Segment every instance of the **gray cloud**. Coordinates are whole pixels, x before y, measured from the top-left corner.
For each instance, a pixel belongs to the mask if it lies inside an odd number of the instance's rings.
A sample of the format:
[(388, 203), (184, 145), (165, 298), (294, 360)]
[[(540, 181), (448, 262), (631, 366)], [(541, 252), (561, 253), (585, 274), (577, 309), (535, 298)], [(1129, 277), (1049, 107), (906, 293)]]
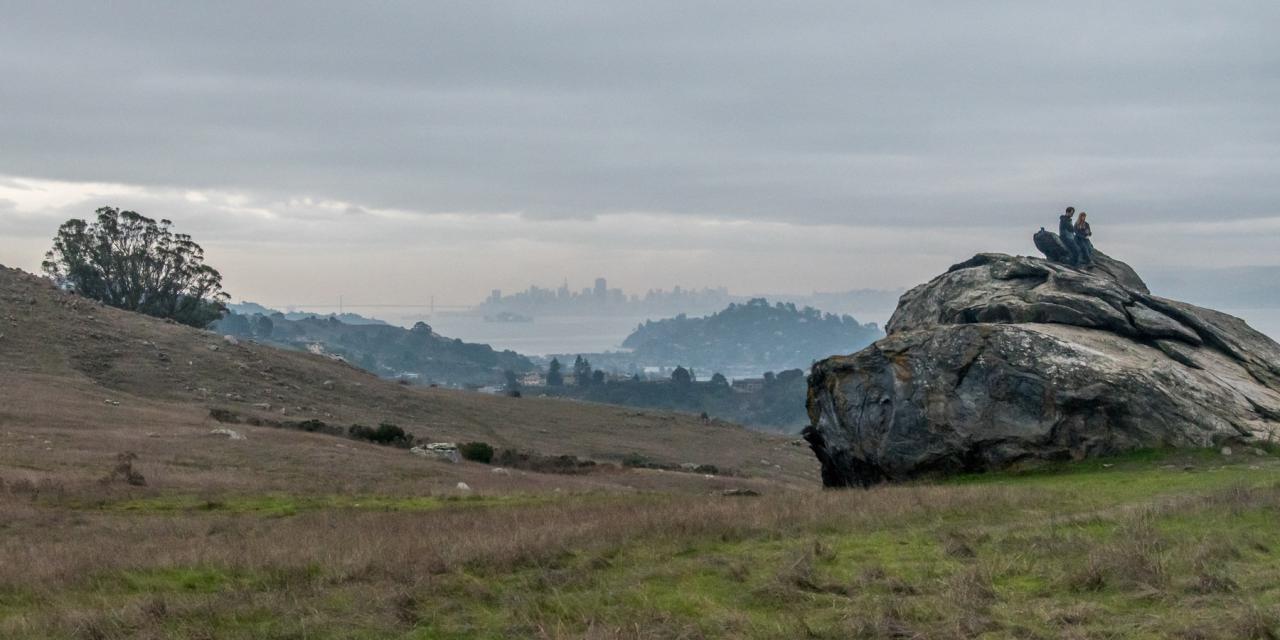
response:
[(0, 27), (0, 140), (0, 173), (62, 179), (112, 181), (163, 187), (245, 189), (281, 199), (304, 194), (379, 207), (429, 212), (522, 212), (536, 218), (648, 212), (813, 224), (921, 225), (961, 216), (978, 225), (997, 225), (1070, 201), (1129, 222), (1210, 217), (1251, 218), (1276, 215), (1280, 165), (1280, 47), (1270, 30), (1280, 16), (1275, 2), (1147, 2), (1085, 2), (1057, 8), (1035, 3), (627, 3), (395, 3), (357, 8), (305, 3), (220, 3), (203, 7), (144, 3), (34, 3), (11, 9)]

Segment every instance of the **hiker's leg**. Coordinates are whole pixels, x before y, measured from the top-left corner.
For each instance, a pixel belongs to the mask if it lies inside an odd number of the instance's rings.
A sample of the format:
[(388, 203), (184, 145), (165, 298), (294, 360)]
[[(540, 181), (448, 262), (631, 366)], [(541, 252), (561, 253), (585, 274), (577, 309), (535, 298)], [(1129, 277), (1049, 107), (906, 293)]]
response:
[(1063, 243), (1068, 251), (1067, 262), (1068, 264), (1075, 265), (1080, 263), (1080, 250), (1078, 241), (1075, 237), (1068, 235), (1063, 235), (1062, 237)]

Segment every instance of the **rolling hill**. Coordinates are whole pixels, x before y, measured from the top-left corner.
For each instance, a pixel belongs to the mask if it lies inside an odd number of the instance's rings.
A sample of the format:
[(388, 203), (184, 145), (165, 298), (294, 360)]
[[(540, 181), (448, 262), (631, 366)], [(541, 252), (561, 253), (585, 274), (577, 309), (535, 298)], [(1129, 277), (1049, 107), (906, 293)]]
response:
[(505, 370), (523, 374), (536, 368), (527, 358), (510, 350), (498, 351), (485, 344), (469, 343), (439, 335), (424, 323), (419, 322), (411, 329), (371, 321), (347, 322), (336, 316), (307, 316), (290, 318), (278, 312), (270, 315), (242, 315), (231, 312), (211, 328), (225, 335), (254, 340), (274, 346), (303, 351), (314, 351), (336, 356), (383, 377), (392, 378), (408, 375), (423, 383), (446, 383), (450, 386), (469, 385), (480, 386), (502, 384)]
[[(0, 453), (0, 464), (27, 469), (32, 478), (59, 472), (87, 478), (99, 476), (115, 452), (132, 449), (152, 471), (189, 486), (278, 484), (295, 488), (346, 482), (377, 484), (398, 483), (417, 492), (448, 488), (465, 479), (479, 489), (498, 484), (502, 490), (576, 489), (638, 487), (686, 482), (699, 490), (739, 483), (776, 483), (802, 487), (816, 482), (816, 465), (809, 452), (780, 437), (758, 434), (728, 423), (707, 424), (691, 416), (537, 398), (514, 399), (466, 392), (399, 385), (323, 355), (277, 349), (118, 310), (54, 289), (48, 281), (11, 269), (0, 269), (0, 383), (7, 401), (0, 405), (0, 422), (14, 442)], [(700, 475), (638, 469), (543, 480), (541, 473), (499, 477), (480, 465), (429, 464), (403, 451), (326, 436), (264, 426), (228, 425), (248, 437), (242, 442), (214, 438), (208, 432), (221, 425), (210, 417), (211, 408), (235, 415), (240, 421), (279, 422), (318, 420), (334, 425), (394, 423), (424, 441), (484, 441), (494, 446), (546, 455), (569, 455), (609, 464), (637, 455), (660, 466), (713, 465), (736, 475), (709, 481)]]

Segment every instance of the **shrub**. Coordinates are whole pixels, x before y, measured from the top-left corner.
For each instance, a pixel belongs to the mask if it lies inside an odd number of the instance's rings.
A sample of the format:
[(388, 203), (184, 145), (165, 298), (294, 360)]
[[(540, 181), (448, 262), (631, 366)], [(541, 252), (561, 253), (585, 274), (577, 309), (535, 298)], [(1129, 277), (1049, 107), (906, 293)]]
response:
[(644, 456), (638, 453), (633, 452), (624, 455), (621, 460), (622, 465), (625, 467), (646, 468), (650, 466), (651, 462)]
[(231, 410), (220, 408), (210, 408), (209, 413), (210, 417), (216, 421), (224, 423), (229, 423), (236, 424), (241, 422), (240, 416)]
[(467, 442), (459, 445), (458, 448), (461, 457), (467, 460), (488, 464), (491, 463), (495, 452), (492, 446), (484, 442)]
[(553, 473), (573, 475), (591, 472), (596, 466), (595, 461), (582, 459), (568, 455), (551, 456), (508, 449), (504, 449), (497, 453), (496, 458), (497, 464), (506, 467), (527, 470), (542, 473)]
[(354, 423), (348, 430), (348, 436), (353, 439), (369, 441), (377, 444), (407, 448), (412, 446), (414, 439), (412, 435), (407, 433), (401, 428), (396, 425), (382, 422), (376, 429)]
[(322, 421), (314, 419), (310, 419), (299, 422), (295, 425), (297, 429), (308, 432), (324, 432), (328, 430), (328, 425)]
[(318, 419), (311, 419), (295, 422), (287, 422), (279, 423), (269, 420), (256, 420), (252, 418), (246, 421), (250, 425), (262, 425), (279, 427), (303, 431), (311, 433), (319, 433), (339, 436), (343, 435), (343, 430), (340, 426), (334, 425), (330, 425)]
[(114, 481), (122, 481), (130, 485), (137, 486), (145, 486), (146, 482), (145, 477), (133, 467), (133, 461), (137, 459), (137, 454), (130, 452), (124, 452), (117, 455), (116, 460), (116, 464), (112, 471), (100, 481), (105, 485)]

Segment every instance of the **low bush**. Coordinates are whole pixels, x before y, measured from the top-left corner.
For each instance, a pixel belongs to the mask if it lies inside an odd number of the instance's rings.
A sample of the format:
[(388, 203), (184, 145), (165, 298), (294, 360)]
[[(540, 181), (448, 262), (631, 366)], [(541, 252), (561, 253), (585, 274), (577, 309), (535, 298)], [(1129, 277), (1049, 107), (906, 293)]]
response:
[(551, 456), (508, 449), (503, 449), (495, 455), (494, 460), (500, 466), (543, 473), (576, 474), (588, 473), (595, 469), (597, 465), (594, 461), (580, 459), (575, 456), (565, 455)]
[(641, 454), (632, 452), (624, 455), (621, 460), (621, 464), (625, 467), (642, 468), (649, 468), (653, 463), (647, 458)]
[(308, 432), (330, 433), (331, 429), (325, 422), (315, 419), (310, 419), (293, 423), (293, 428), (303, 431)]
[(721, 475), (726, 476), (737, 475), (732, 469), (723, 469), (711, 464), (694, 464), (679, 465), (654, 461), (643, 455), (635, 452), (624, 454), (620, 461), (622, 466), (628, 468), (654, 469), (678, 472), (688, 472), (711, 475)]
[(230, 410), (222, 408), (211, 408), (208, 413), (212, 419), (218, 422), (236, 424), (241, 422), (240, 416), (236, 413)]
[(133, 463), (138, 457), (136, 453), (130, 452), (124, 452), (117, 455), (116, 460), (116, 465), (108, 475), (101, 479), (101, 483), (106, 484), (118, 481), (121, 481), (134, 486), (145, 486), (146, 482), (145, 477), (133, 467)]
[(361, 440), (372, 441), (375, 429), (364, 425), (354, 424), (348, 428), (348, 437), (352, 439)]
[(494, 458), (495, 452), (494, 448), (490, 445), (484, 442), (467, 442), (459, 445), (458, 448), (461, 457), (467, 460), (486, 464), (490, 464)]
[(354, 423), (348, 430), (347, 434), (351, 439), (363, 440), (379, 444), (404, 448), (411, 448), (415, 438), (396, 425), (382, 422), (376, 429)]

